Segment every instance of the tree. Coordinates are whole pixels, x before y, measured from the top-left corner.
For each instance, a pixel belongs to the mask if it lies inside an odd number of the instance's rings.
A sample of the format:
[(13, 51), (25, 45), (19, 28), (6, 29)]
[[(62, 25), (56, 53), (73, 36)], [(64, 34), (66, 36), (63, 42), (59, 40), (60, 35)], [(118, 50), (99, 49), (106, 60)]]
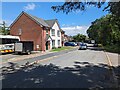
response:
[[(115, 16), (114, 18), (110, 13), (109, 15), (107, 15), (99, 19), (98, 19), (91, 23), (92, 24), (87, 31), (88, 36), (91, 38), (96, 40), (98, 44), (99, 43), (102, 43), (104, 45), (109, 45), (118, 44), (120, 39), (120, 34), (119, 27), (116, 23), (116, 21), (114, 21)], [(120, 22), (117, 18), (117, 23), (119, 23), (120, 25)]]
[[(64, 11), (62, 12), (67, 14), (73, 11), (79, 11), (77, 10), (84, 11), (85, 11), (88, 5), (89, 6), (93, 6), (99, 8), (101, 8), (102, 5), (106, 3), (104, 2), (107, 0), (98, 0), (98, 2), (94, 2), (93, 0), (88, 0), (88, 3), (87, 0), (86, 1), (82, 0), (84, 1), (80, 0), (66, 0), (66, 2), (62, 5), (54, 6), (50, 7), (55, 11), (57, 12)], [(106, 8), (105, 6), (103, 10), (104, 11), (109, 11), (107, 12), (111, 13), (116, 16), (120, 17), (119, 14), (120, 16), (120, 9), (119, 4), (120, 6), (120, 1), (118, 2), (114, 2), (114, 0), (110, 0), (107, 4)]]
[[(91, 0), (91, 2), (86, 2), (83, 0), (81, 3), (81, 0), (66, 0), (66, 1), (63, 5), (59, 6), (54, 6), (50, 7), (55, 11), (58, 12), (62, 11), (67, 14), (73, 11), (81, 10), (82, 11), (86, 10), (86, 8), (88, 5), (92, 5), (99, 8), (105, 3), (102, 1), (106, 1), (104, 0), (99, 0), (99, 2), (93, 2), (93, 0)], [(89, 1), (90, 1), (90, 0), (89, 0)]]
[(6, 35), (10, 34), (9, 27), (7, 27), (5, 26), (5, 22), (3, 20), (3, 24), (0, 24), (1, 25), (2, 25), (0, 28), (0, 34)]
[(112, 15), (114, 15), (118, 17), (120, 17), (120, 9), (119, 4), (120, 6), (120, 1), (118, 2), (114, 2), (114, 0), (111, 0), (111, 2), (109, 2), (107, 7), (106, 7), (103, 9), (110, 12), (108, 13), (112, 13)]
[(86, 38), (86, 36), (81, 34), (76, 34), (78, 35), (73, 36), (74, 41), (79, 42), (84, 42)]

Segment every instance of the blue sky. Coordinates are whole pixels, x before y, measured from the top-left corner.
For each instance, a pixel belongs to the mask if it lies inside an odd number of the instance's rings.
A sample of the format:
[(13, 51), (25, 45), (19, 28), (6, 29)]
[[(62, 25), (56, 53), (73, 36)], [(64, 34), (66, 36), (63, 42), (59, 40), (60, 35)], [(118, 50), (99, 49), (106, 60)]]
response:
[(57, 5), (61, 5), (64, 3), (62, 2), (2, 2), (2, 20), (5, 20), (8, 25), (10, 25), (22, 11), (24, 11), (28, 13), (44, 19), (46, 20), (47, 19), (58, 19), (59, 23), (61, 27), (66, 33), (68, 35), (76, 35), (78, 33), (85, 34), (86, 36), (86, 31), (89, 26), (90, 26), (91, 22), (107, 14), (108, 13), (104, 11), (103, 13), (102, 9), (103, 11), (103, 8), (99, 9), (94, 7), (88, 7), (88, 9), (86, 11), (82, 12), (73, 12), (66, 15), (66, 14), (61, 12), (57, 13), (52, 10), (51, 7), (52, 6)]

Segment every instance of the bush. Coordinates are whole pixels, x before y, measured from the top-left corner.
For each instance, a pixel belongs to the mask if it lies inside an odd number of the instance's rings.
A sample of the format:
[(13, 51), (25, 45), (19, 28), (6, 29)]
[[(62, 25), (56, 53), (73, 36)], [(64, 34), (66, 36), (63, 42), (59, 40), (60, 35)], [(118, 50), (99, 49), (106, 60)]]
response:
[(113, 45), (109, 46), (111, 45), (107, 45), (103, 47), (105, 48), (104, 49), (109, 52), (118, 53), (120, 53), (120, 49), (118, 45)]
[(98, 44), (98, 47), (103, 47), (103, 45), (102, 44)]
[(60, 48), (61, 48), (61, 46), (57, 47)]
[(56, 49), (56, 47), (52, 47), (52, 49)]

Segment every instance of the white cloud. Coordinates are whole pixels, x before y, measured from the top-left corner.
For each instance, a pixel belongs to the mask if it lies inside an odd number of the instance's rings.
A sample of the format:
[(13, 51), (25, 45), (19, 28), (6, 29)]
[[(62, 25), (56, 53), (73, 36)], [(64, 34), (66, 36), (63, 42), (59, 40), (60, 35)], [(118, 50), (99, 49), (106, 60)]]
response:
[(25, 6), (24, 7), (23, 9), (26, 11), (30, 10), (34, 10), (36, 6), (34, 3), (29, 3)]
[(65, 34), (73, 36), (73, 35), (77, 35), (79, 33), (80, 34), (87, 35), (87, 32), (86, 32), (89, 27), (90, 26), (82, 26), (79, 25), (75, 26), (70, 26), (62, 27), (62, 30), (66, 31), (65, 32)]

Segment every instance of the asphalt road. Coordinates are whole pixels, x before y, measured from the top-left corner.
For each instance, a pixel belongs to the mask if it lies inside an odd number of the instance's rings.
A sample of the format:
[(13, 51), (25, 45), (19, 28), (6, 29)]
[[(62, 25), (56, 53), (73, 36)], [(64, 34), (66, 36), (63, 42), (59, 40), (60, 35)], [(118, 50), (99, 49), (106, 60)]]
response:
[(6, 60), (20, 56), (21, 55), (16, 55), (13, 53), (8, 53), (10, 54), (6, 54), (0, 55), (0, 59), (2, 60)]
[(43, 63), (48, 64), (53, 63), (53, 64), (61, 66), (63, 68), (67, 66), (70, 67), (74, 67), (75, 62), (88, 62), (95, 65), (104, 64), (108, 64), (108, 63), (105, 53), (102, 51), (87, 50), (74, 50), (76, 51), (66, 53), (66, 54), (58, 56), (57, 57), (52, 59), (53, 60), (49, 60), (42, 63), (45, 64)]
[(111, 71), (108, 65), (108, 61), (106, 56), (104, 52), (100, 50), (79, 50), (75, 49), (71, 51), (65, 51), (57, 53), (53, 53), (41, 56), (37, 56), (39, 57), (29, 59), (31, 62), (36, 60), (40, 62), (37, 64), (32, 65), (28, 67), (23, 68), (19, 70), (15, 69), (9, 68), (6, 70), (4, 69), (2, 78), (2, 82), (3, 88), (27, 88), (87, 88), (91, 89), (96, 88), (111, 88), (115, 87), (115, 84), (113, 76)]
[[(8, 61), (6, 63), (2, 63), (2, 66), (0, 66), (1, 67), (7, 66), (11, 66), (11, 64), (16, 64), (18, 66), (23, 65), (28, 62), (31, 63), (35, 61), (41, 60), (52, 57), (64, 54), (70, 52), (71, 52), (78, 49), (78, 47), (72, 49), (59, 52), (52, 52), (54, 53), (49, 52), (43, 55), (39, 54), (38, 55), (34, 57), (34, 54), (32, 55), (33, 57), (32, 57), (28, 55), (24, 55), (20, 56), (21, 55), (17, 55), (13, 56), (15, 55), (9, 55), (11, 56), (11, 59), (16, 59), (16, 57), (20, 58), (24, 58), (21, 60), (17, 60), (13, 62), (9, 61), (9, 59), (5, 60)], [(30, 57), (26, 59), (23, 59), (27, 57)], [(9, 56), (5, 57), (8, 58), (9, 57), (10, 58)], [(3, 58), (5, 58), (4, 56)]]

